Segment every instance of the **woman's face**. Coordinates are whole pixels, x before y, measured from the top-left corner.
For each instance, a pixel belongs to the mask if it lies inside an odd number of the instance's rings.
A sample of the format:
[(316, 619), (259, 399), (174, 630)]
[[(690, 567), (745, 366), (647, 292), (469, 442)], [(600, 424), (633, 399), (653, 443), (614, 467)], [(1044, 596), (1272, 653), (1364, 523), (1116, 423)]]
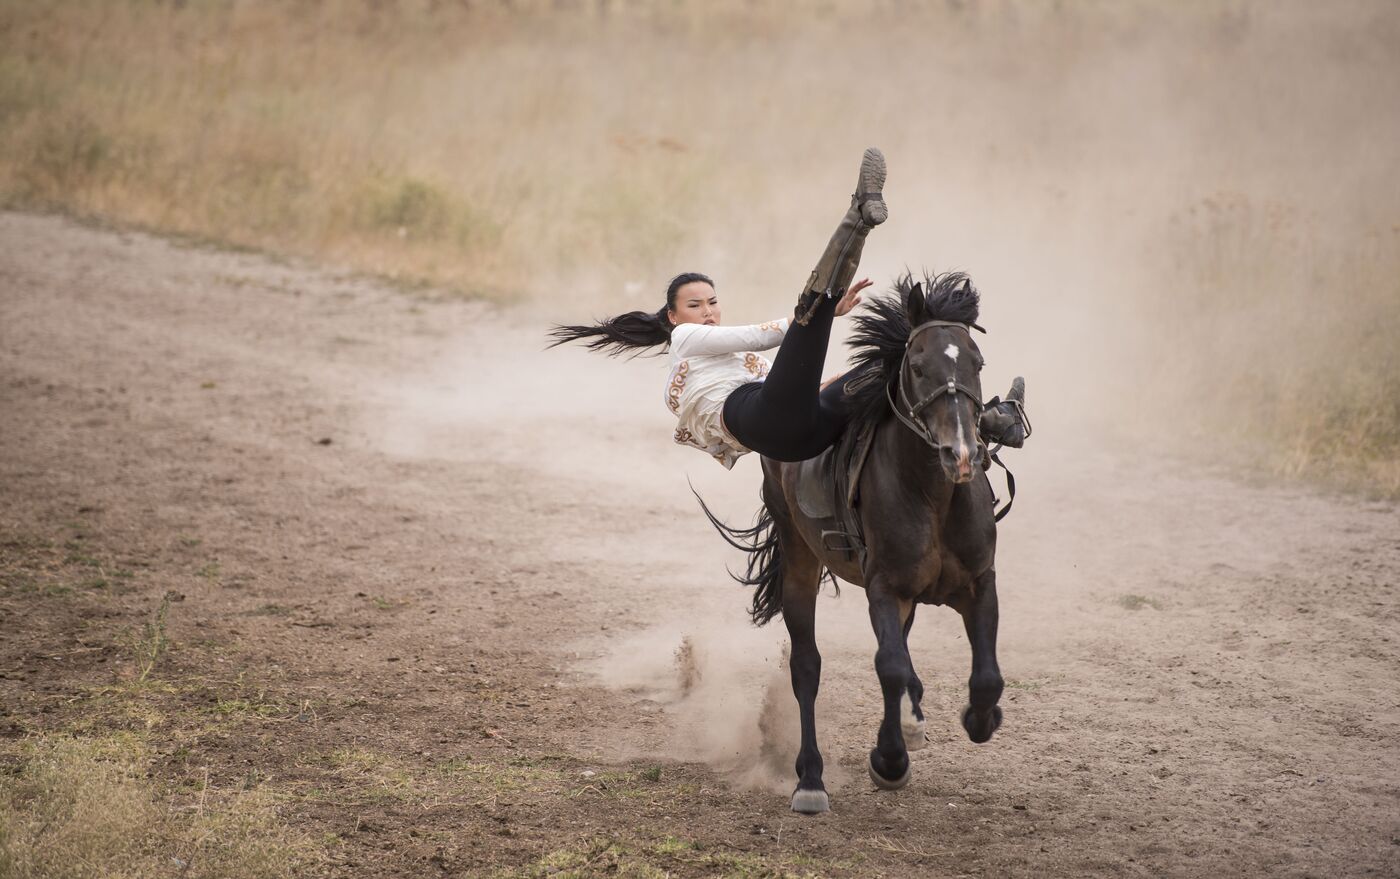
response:
[(688, 323), (711, 325), (720, 325), (721, 314), (716, 292), (710, 284), (702, 281), (693, 281), (680, 287), (677, 292), (674, 306), (667, 312), (674, 325)]

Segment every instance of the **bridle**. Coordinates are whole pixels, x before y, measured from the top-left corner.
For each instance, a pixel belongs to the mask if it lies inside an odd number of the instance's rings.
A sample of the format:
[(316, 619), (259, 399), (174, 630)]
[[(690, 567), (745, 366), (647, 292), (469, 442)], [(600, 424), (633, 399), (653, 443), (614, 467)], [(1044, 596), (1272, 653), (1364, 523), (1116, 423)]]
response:
[[(980, 395), (951, 376), (937, 389), (911, 405), (905, 387), (905, 377), (909, 347), (920, 332), (933, 327), (951, 327), (963, 330), (971, 340), (971, 329), (986, 332), (976, 324), (936, 320), (921, 324), (912, 330), (906, 344), (905, 352), (900, 362), (898, 377), (895, 383), (898, 396), (898, 405), (890, 392), (890, 386), (886, 384), (886, 395), (891, 409), (899, 420), (908, 427), (929, 446), (939, 453), (948, 446), (937, 441), (919, 415), (933, 403), (945, 397), (954, 402), (960, 394), (973, 400), (975, 417), (980, 415), (983, 405)], [(1016, 492), (1014, 477), (997, 454), (1001, 446), (989, 450), (979, 435), (977, 444), (978, 458), (984, 471), (988, 471), (993, 462), (1006, 471), (1008, 496), (1006, 506), (994, 511), (994, 520), (1000, 522), (1010, 511)], [(1016, 405), (1024, 420), (1024, 410), (1017, 401)], [(994, 495), (993, 500), (994, 509), (997, 501)]]
[[(912, 331), (906, 343), (905, 354), (901, 359), (896, 387), (898, 398), (897, 404), (887, 384), (886, 393), (892, 410), (898, 418), (928, 445), (936, 451), (952, 447), (938, 442), (919, 415), (927, 408), (945, 396), (954, 402), (960, 394), (972, 400), (975, 406), (974, 413), (979, 415), (983, 407), (980, 395), (970, 388), (956, 380), (956, 376), (949, 376), (946, 383), (914, 403), (910, 404), (905, 385), (905, 377), (909, 347), (920, 333), (932, 327), (952, 327), (964, 331), (970, 338), (971, 330), (968, 324), (957, 322), (936, 320), (921, 324)], [(985, 467), (987, 453), (986, 446), (978, 439), (979, 458), (983, 459)]]

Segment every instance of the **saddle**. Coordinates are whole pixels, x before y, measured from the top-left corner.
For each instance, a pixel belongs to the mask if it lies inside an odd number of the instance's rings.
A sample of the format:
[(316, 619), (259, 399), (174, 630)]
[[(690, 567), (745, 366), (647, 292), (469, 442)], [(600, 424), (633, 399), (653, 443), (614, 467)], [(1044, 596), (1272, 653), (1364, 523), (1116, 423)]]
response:
[(865, 547), (857, 513), (859, 478), (873, 442), (876, 425), (868, 424), (859, 429), (846, 431), (835, 444), (816, 457), (799, 462), (797, 466), (796, 496), (801, 513), (825, 525), (821, 534), (823, 549), (840, 554), (847, 560), (857, 559), (864, 555)]

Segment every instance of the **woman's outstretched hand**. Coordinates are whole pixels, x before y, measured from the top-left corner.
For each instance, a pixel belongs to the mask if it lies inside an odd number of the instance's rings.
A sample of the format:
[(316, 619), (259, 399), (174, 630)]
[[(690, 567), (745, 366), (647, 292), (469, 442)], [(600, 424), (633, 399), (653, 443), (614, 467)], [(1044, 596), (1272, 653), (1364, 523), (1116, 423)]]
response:
[(873, 284), (868, 278), (854, 282), (849, 289), (838, 303), (835, 312), (835, 317), (841, 317), (848, 313), (861, 302), (860, 292)]

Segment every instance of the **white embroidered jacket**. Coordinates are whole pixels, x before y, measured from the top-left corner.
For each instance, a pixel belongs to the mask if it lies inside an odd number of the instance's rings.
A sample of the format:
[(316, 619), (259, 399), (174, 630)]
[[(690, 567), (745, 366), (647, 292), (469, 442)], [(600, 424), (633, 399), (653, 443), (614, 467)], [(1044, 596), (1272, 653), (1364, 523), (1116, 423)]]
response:
[(756, 352), (773, 348), (780, 344), (789, 326), (787, 318), (757, 325), (737, 326), (711, 326), (690, 323), (678, 325), (672, 332), (670, 350), (672, 364), (665, 392), (665, 403), (679, 421), (674, 436), (676, 442), (704, 450), (729, 470), (738, 458), (749, 451), (725, 430), (722, 420), (723, 403), (734, 389), (748, 382), (762, 380), (768, 373), (772, 362)]

